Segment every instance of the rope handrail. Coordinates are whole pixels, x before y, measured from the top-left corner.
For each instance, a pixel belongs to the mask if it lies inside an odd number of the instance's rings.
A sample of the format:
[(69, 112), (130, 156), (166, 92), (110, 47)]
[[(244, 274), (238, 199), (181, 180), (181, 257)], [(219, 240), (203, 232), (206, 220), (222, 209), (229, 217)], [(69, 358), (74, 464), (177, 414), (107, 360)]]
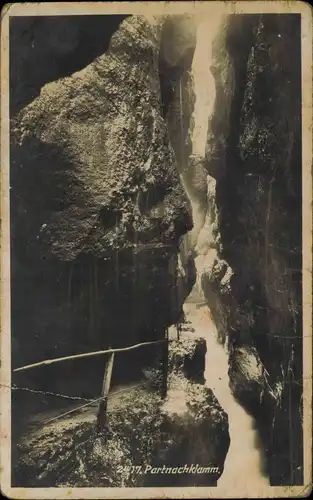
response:
[[(81, 409), (89, 406), (104, 399), (105, 396), (100, 396), (102, 397), (96, 399), (90, 400), (85, 404), (65, 412), (44, 422), (44, 426), (45, 425), (77, 411)], [(147, 385), (148, 381), (145, 381), (145, 382), (116, 391), (112, 391), (110, 394), (110, 397), (120, 393), (129, 391), (142, 386)]]
[(59, 419), (60, 418), (66, 416), (75, 412), (83, 408), (90, 406), (95, 403), (100, 401), (103, 399), (102, 395), (101, 397), (90, 401), (85, 404), (78, 407), (70, 410), (57, 416), (50, 419), (44, 422), (44, 426), (45, 425)]
[(53, 364), (53, 363), (75, 359), (96, 356), (112, 353), (129, 351), (147, 345), (158, 344), (163, 343), (169, 341), (166, 339), (161, 339), (161, 340), (145, 342), (141, 343), (131, 346), (123, 348), (107, 349), (108, 350), (93, 351), (88, 353), (84, 353), (68, 356), (58, 358), (54, 358), (27, 365), (14, 369), (13, 372), (17, 372), (22, 371), (40, 366)]
[(51, 396), (72, 400), (79, 400), (89, 402), (93, 401), (95, 399), (81, 397), (77, 396), (71, 396), (59, 393), (34, 389), (29, 388), (25, 387), (19, 387), (14, 384), (11, 386), (5, 386), (12, 389), (13, 390), (17, 390), (29, 392), (35, 394), (39, 394), (47, 396)]

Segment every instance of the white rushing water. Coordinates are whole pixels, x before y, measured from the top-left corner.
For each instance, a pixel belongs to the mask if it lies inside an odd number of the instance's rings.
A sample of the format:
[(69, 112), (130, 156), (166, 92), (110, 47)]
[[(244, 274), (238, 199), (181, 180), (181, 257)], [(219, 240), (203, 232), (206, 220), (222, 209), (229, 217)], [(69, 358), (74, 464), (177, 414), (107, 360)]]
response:
[(228, 367), (228, 354), (225, 348), (218, 342), (216, 327), (211, 317), (209, 308), (205, 306), (200, 307), (196, 302), (187, 300), (184, 306), (184, 310), (187, 320), (191, 322), (190, 326), (195, 329), (195, 336), (205, 338), (207, 345), (207, 350), (205, 364), (205, 373), (206, 385), (211, 389), (228, 416), (229, 422), (230, 445), (224, 466), (224, 471), (217, 484), (226, 488), (237, 488), (241, 490), (259, 490), (270, 485), (267, 477), (263, 472), (264, 465), (262, 451), (258, 443), (258, 433), (254, 426), (254, 420), (235, 399), (229, 386)]
[(194, 90), (196, 98), (194, 112), (193, 111), (194, 125), (192, 132), (192, 153), (204, 156), (207, 132), (208, 128), (208, 117), (212, 115), (215, 98), (215, 88), (214, 79), (210, 69), (210, 65), (212, 58), (212, 45), (220, 24), (220, 19), (216, 17), (200, 21), (197, 28), (197, 43), (194, 55), (191, 69), (194, 82)]
[[(262, 492), (262, 488), (269, 486), (269, 479), (263, 472), (263, 456), (259, 441), (258, 433), (254, 426), (254, 420), (235, 399), (229, 386), (228, 367), (228, 351), (217, 341), (217, 328), (211, 317), (209, 307), (201, 305), (203, 298), (199, 294), (199, 280), (184, 307), (186, 318), (194, 329), (196, 336), (205, 338), (207, 345), (205, 376), (207, 386), (212, 389), (220, 404), (228, 415), (229, 423), (230, 445), (225, 464), (224, 471), (217, 485), (229, 488), (240, 488), (240, 492), (247, 491)], [(209, 116), (212, 116), (215, 97), (215, 88), (214, 79), (210, 70), (212, 59), (212, 42), (218, 31), (221, 19), (214, 18), (199, 21), (197, 33), (197, 43), (192, 66), (192, 70), (196, 99), (193, 117), (194, 125), (192, 132), (193, 153), (204, 157)], [(201, 276), (205, 260), (204, 256), (200, 255), (196, 258), (197, 276)], [(191, 200), (194, 219), (198, 216), (197, 205)], [(195, 224), (200, 221), (194, 220)]]

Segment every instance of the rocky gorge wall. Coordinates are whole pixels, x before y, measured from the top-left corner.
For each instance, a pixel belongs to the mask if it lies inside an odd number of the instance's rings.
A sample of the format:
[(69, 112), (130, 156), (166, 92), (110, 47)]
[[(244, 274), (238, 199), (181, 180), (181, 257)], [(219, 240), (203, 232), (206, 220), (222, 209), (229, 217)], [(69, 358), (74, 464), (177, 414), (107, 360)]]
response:
[(301, 119), (300, 16), (291, 15), (239, 15), (226, 18), (213, 47), (214, 56), (211, 70), (215, 80), (216, 99), (213, 114), (209, 121), (206, 154), (202, 161), (208, 175), (208, 209), (206, 213), (206, 222), (198, 239), (197, 253), (203, 257), (202, 286), (222, 339), (227, 342), (229, 351), (229, 374), (234, 393), (256, 418), (261, 431), (268, 460), (271, 484), (301, 484), (303, 480), (302, 433), (302, 320), (301, 267)]
[(190, 204), (179, 178), (174, 152), (170, 145), (167, 127), (162, 115), (159, 64), (163, 20), (133, 16), (125, 19), (111, 36), (108, 50), (78, 72), (44, 85), (38, 97), (13, 117), (11, 127), (11, 187), (12, 276), (13, 360), (14, 365), (65, 355), (81, 352), (110, 346), (119, 347), (164, 336), (165, 328), (179, 319), (182, 304), (194, 281), (192, 260), (181, 268), (177, 260), (179, 240), (192, 226)]

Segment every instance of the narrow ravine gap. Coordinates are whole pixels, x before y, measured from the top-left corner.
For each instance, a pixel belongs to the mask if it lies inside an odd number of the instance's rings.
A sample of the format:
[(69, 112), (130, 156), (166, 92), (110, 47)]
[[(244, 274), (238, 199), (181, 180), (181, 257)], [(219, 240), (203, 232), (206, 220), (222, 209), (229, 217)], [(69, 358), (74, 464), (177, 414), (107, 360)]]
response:
[(219, 22), (214, 16), (214, 22), (211, 23), (206, 20), (199, 23), (197, 30), (197, 43), (193, 59), (192, 68), (192, 73), (194, 84), (195, 99), (195, 104), (193, 116), (194, 120), (194, 126), (192, 132), (192, 153), (199, 155), (203, 158), (205, 154), (205, 150), (208, 127), (208, 119), (213, 111), (215, 96), (215, 90), (214, 79), (210, 67), (210, 62), (212, 59), (212, 45), (218, 30)]
[[(204, 298), (200, 283), (206, 256), (198, 253), (195, 258), (197, 273), (197, 280), (191, 293), (185, 302), (184, 307), (185, 318), (194, 331), (194, 335), (205, 338), (207, 345), (205, 376), (206, 383), (213, 391), (219, 402), (228, 415), (229, 422), (230, 446), (224, 465), (224, 471), (218, 482), (219, 486), (236, 487), (246, 488), (252, 485), (256, 490), (269, 485), (269, 480), (264, 471), (264, 461), (254, 420), (235, 399), (229, 386), (228, 365), (228, 355), (227, 348), (218, 341), (218, 327), (211, 315), (209, 307), (205, 305)], [(209, 119), (213, 113), (215, 96), (215, 82), (210, 68), (212, 61), (212, 44), (219, 28), (221, 19), (199, 21), (197, 32), (197, 43), (191, 69), (196, 100), (193, 116), (193, 127), (190, 132), (192, 143), (192, 156), (197, 158), (198, 163), (204, 160)], [(188, 179), (183, 177), (183, 182), (192, 206), (194, 226), (198, 234), (204, 224), (205, 216), (192, 190), (193, 186), (188, 185)], [(197, 241), (197, 235), (194, 241), (196, 247)]]

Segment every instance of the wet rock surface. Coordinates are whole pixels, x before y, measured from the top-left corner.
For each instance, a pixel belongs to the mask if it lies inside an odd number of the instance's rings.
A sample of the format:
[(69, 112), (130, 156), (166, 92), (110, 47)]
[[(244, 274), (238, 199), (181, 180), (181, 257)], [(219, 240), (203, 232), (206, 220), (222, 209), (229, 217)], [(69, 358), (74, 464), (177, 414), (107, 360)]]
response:
[[(204, 383), (203, 377), (205, 366), (206, 343), (204, 338), (194, 339), (187, 339), (182, 342), (178, 340), (170, 350), (169, 353), (169, 360), (168, 364), (171, 371), (178, 373), (182, 372), (187, 379)], [(188, 324), (184, 327), (188, 329)], [(182, 330), (182, 335), (184, 335), (184, 330)]]
[(264, 368), (261, 362), (257, 350), (254, 348), (242, 347), (233, 350), (230, 355), (229, 361), (231, 368), (229, 371), (230, 379), (230, 384), (233, 391), (239, 399), (255, 400), (253, 401), (256, 402), (262, 403), (261, 395), (265, 388), (264, 371), (263, 373)]

